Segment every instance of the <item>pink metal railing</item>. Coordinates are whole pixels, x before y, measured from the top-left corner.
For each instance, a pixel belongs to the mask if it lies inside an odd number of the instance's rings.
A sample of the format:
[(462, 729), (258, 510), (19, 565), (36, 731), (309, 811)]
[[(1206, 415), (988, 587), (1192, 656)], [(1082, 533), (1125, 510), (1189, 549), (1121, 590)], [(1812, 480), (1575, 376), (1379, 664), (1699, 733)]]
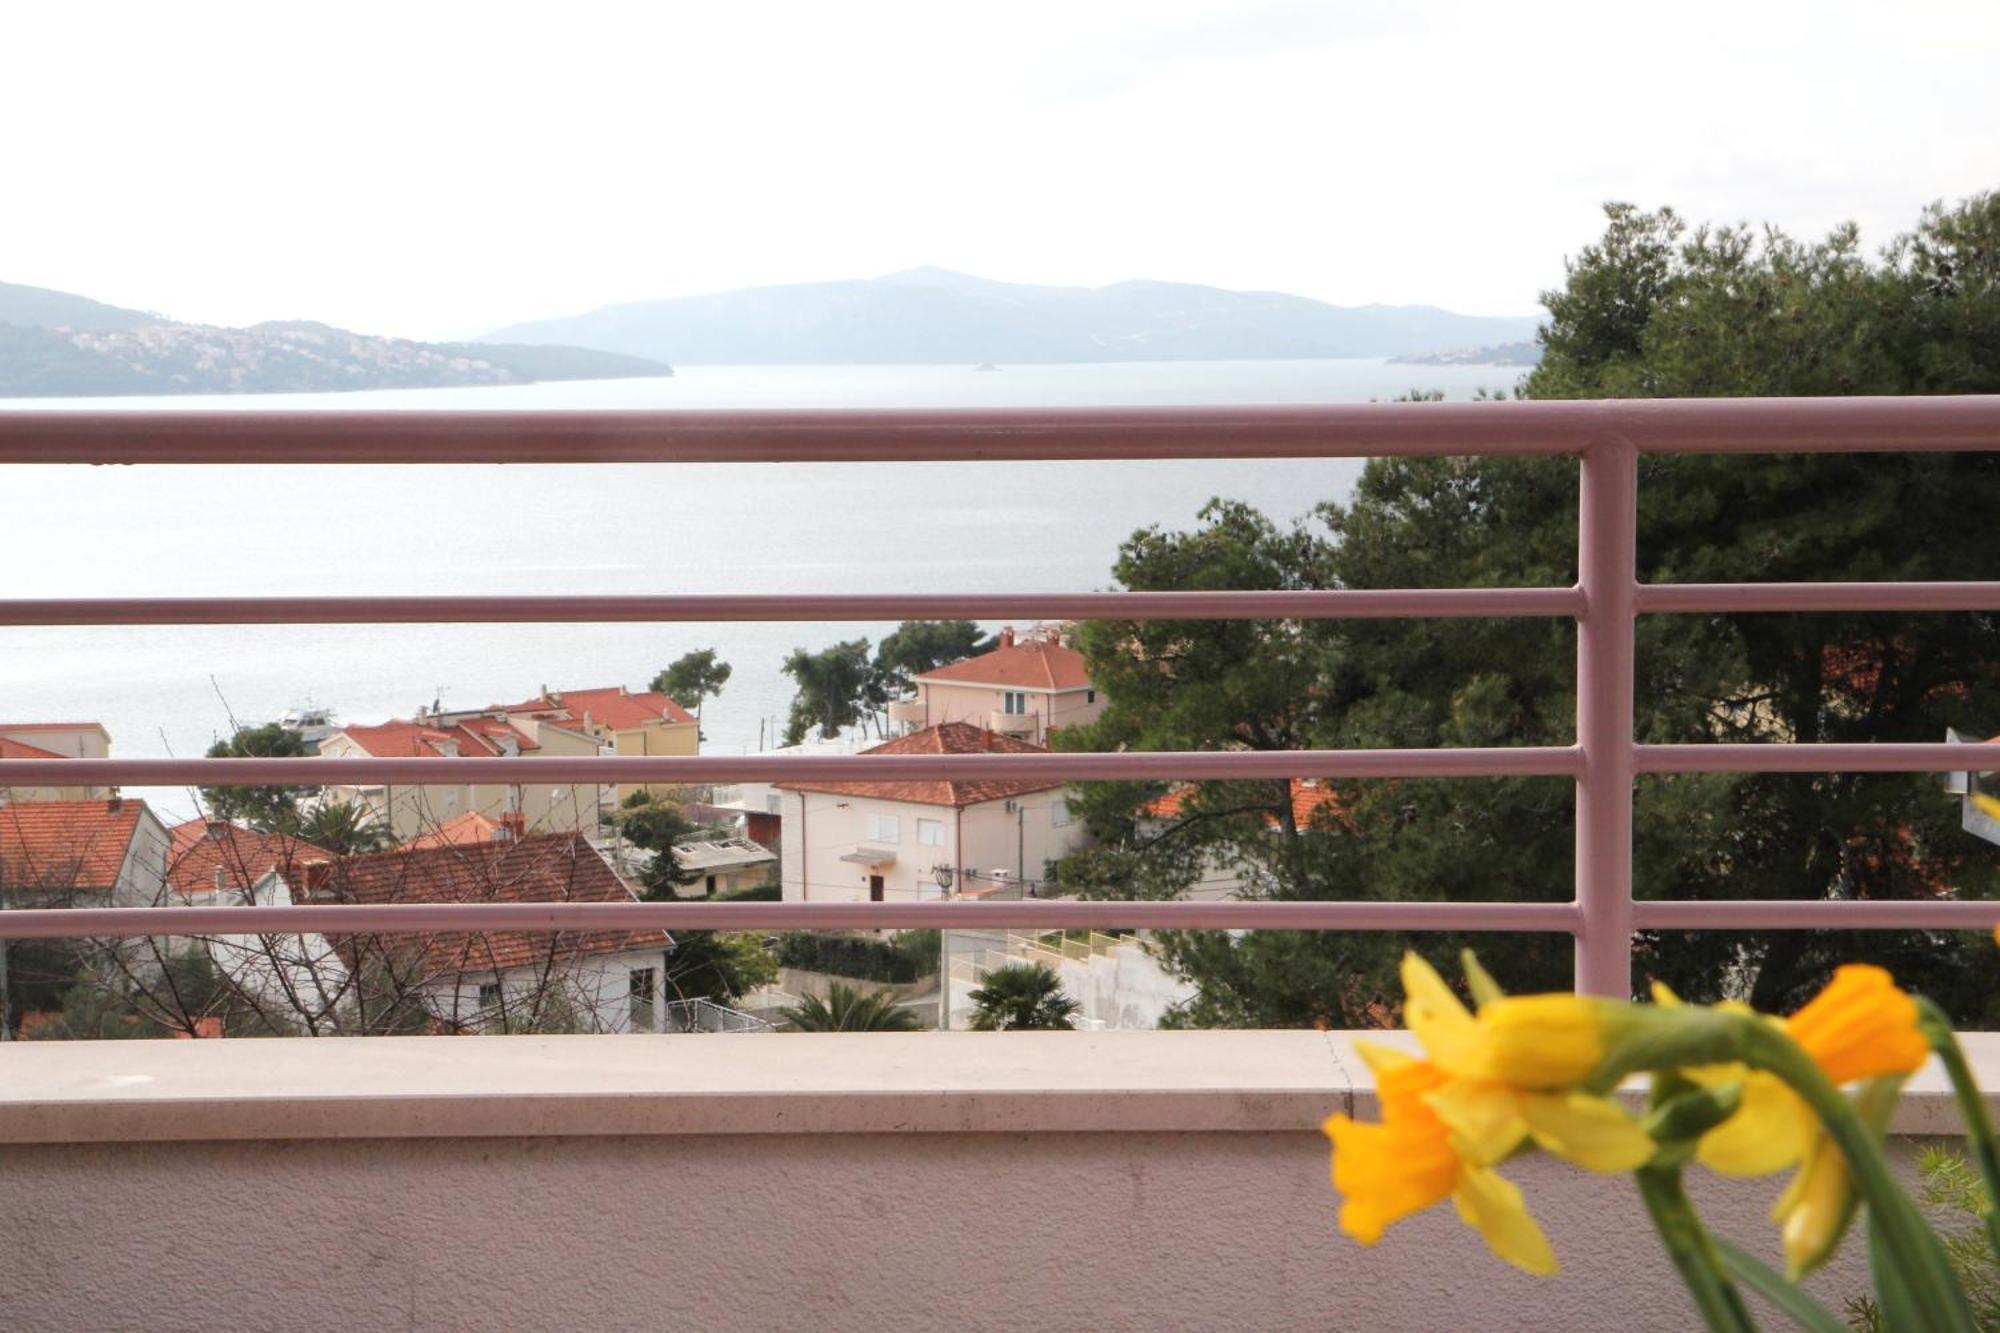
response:
[[(1645, 613), (2000, 609), (2000, 583), (1639, 585), (1636, 561), (1637, 460), (1648, 453), (2000, 451), (2000, 398), (1690, 400), (1035, 411), (441, 413), (0, 412), (0, 463), (381, 463), (873, 461), (1335, 457), (1492, 454), (1577, 456), (1581, 464), (1578, 583), (1569, 588), (1160, 593), (771, 596), (335, 597), (0, 600), (0, 626), (399, 622), (468, 623), (1076, 617), (1135, 619), (1566, 616), (1579, 622), (1577, 739), (1572, 746), (1487, 749), (916, 756), (291, 760), (65, 760), (64, 785), (439, 782), (721, 782), (781, 779), (1060, 777), (1073, 780), (1321, 777), (1570, 776), (1576, 787), (1576, 897), (1572, 903), (1166, 902), (534, 904), (23, 910), (0, 913), (0, 937), (636, 928), (1139, 927), (1562, 931), (1575, 937), (1579, 989), (1626, 994), (1634, 929), (1983, 928), (2000, 922), (2000, 902), (1636, 902), (1631, 893), (1632, 781), (1644, 773), (1869, 771), (1948, 772), (1969, 766), (1964, 746), (1942, 744), (1636, 745), (1633, 735), (1634, 618)], [(0, 785), (48, 785), (48, 761), (0, 761)]]

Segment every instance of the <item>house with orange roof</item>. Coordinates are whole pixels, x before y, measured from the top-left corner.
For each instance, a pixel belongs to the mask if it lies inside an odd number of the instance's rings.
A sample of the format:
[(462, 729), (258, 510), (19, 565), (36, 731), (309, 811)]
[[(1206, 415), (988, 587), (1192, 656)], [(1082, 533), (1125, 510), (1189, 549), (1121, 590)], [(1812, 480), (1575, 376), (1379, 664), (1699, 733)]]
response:
[[(885, 901), (1030, 892), (1047, 878), (1047, 865), (1080, 847), (1084, 830), (1070, 815), (1062, 779), (986, 779), (964, 780), (805, 781), (772, 783), (782, 805), (781, 882), (785, 901)], [(965, 722), (955, 721), (932, 726), (863, 751), (864, 755), (1043, 753), (1044, 747)]]
[[(699, 731), (695, 718), (665, 694), (657, 691), (633, 691), (622, 685), (578, 690), (552, 690), (544, 684), (535, 697), (517, 704), (491, 706), (479, 715), (509, 719), (534, 719), (577, 728), (596, 738), (608, 753), (622, 757), (693, 756), (699, 752)], [(633, 793), (647, 789), (644, 784), (620, 784), (613, 797), (620, 803)], [(448, 720), (469, 715), (460, 713), (442, 714)]]
[[(419, 1004), (437, 1031), (462, 1032), (539, 1030), (553, 1026), (603, 1032), (664, 1031), (671, 936), (657, 930), (616, 929), (584, 932), (442, 931), (424, 935), (335, 934), (328, 944), (354, 978), (355, 1001), (377, 1007)], [(631, 903), (637, 895), (580, 833), (559, 833), (434, 846), (339, 858), (313, 879), (312, 902), (343, 904), (580, 902)]]
[[(519, 815), (526, 832), (596, 832), (604, 793), (597, 785), (536, 781), (525, 770), (521, 781), (504, 783), (336, 784), (323, 789), (327, 802), (361, 805), (400, 842), (430, 834), (469, 812), (497, 820), (506, 815)], [(342, 725), (320, 741), (321, 758), (579, 757), (600, 754), (600, 743), (578, 725), (553, 718), (426, 715), (374, 725)]]
[[(0, 759), (56, 760), (72, 758), (109, 758), (110, 740), (107, 730), (99, 723), (0, 723)], [(60, 782), (56, 770), (52, 770), (49, 786), (0, 788), (0, 805), (34, 802), (77, 802), (106, 800), (113, 794), (110, 787)]]
[(163, 901), (170, 841), (166, 827), (143, 800), (114, 797), (100, 800), (31, 802), (0, 807), (0, 893), (8, 906), (149, 905)]
[[(307, 882), (322, 875), (337, 857), (332, 851), (289, 835), (259, 832), (225, 820), (203, 817), (172, 827), (165, 879), (168, 903), (195, 907), (234, 906), (283, 907), (305, 899)], [(200, 936), (200, 945), (236, 991), (273, 1020), (273, 1026), (319, 1033), (341, 1030), (336, 1011), (351, 990), (347, 969), (323, 937), (307, 934), (268, 933)]]
[(995, 650), (914, 677), (915, 697), (889, 705), (891, 723), (918, 729), (959, 721), (1038, 744), (1046, 744), (1050, 731), (1095, 720), (1104, 704), (1090, 680), (1083, 655), (1065, 642), (1060, 627), (1039, 627), (1018, 635), (1010, 625), (1002, 630)]
[[(1231, 783), (1222, 791), (1246, 793), (1241, 812), (1226, 798), (1201, 799), (1202, 788), (1193, 784), (1180, 785), (1143, 804), (1138, 811), (1140, 828), (1149, 836), (1162, 836), (1186, 819), (1234, 813), (1257, 815), (1274, 840), (1283, 832), (1275, 782), (1270, 788), (1268, 801), (1258, 796), (1259, 783)], [(1304, 832), (1326, 829), (1348, 818), (1338, 790), (1321, 778), (1289, 779), (1288, 791), (1292, 828)], [(1242, 897), (1255, 871), (1254, 863), (1210, 853), (1204, 857), (1199, 876), (1184, 894), (1190, 900), (1216, 900)]]

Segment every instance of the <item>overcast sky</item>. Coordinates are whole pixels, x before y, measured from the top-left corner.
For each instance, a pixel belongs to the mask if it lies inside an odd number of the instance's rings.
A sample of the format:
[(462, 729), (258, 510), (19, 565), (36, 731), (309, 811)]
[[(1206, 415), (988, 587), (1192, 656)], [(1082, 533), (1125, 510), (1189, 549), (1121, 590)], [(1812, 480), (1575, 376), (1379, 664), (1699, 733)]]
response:
[(123, 8), (70, 1), (0, 8), (0, 276), (211, 323), (307, 316), (370, 332), (441, 338), (624, 300), (941, 265), (1006, 280), (1092, 285), (1140, 277), (1286, 290), (1338, 303), (1431, 303), (1471, 313), (1526, 313), (1598, 227), (1602, 200), (1673, 203), (1694, 218), (1770, 221), (1810, 234), (1850, 217), (1876, 242), (1906, 226), (1926, 201), (2000, 187), (2000, 2), (1606, 4), (1131, 2), (718, 3), (582, 4), (145, 3)]

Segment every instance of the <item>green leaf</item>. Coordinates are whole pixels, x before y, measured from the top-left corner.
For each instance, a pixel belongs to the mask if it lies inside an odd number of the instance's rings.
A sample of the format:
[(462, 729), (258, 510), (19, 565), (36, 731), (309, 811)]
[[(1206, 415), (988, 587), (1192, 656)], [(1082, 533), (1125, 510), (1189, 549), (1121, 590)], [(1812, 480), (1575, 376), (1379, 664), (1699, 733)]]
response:
[(1736, 1281), (1756, 1293), (1777, 1310), (1811, 1333), (1850, 1333), (1846, 1325), (1819, 1304), (1800, 1287), (1749, 1253), (1722, 1236), (1710, 1234), (1724, 1271)]

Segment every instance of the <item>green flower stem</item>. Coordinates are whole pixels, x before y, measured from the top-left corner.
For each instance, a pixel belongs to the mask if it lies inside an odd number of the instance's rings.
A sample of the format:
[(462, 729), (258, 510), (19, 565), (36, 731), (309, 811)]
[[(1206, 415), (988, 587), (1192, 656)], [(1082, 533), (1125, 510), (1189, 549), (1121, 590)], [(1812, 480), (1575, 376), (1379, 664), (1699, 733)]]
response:
[(1987, 1195), (1983, 1219), (1996, 1254), (2000, 1254), (2000, 1153), (1988, 1109), (1946, 1015), (1932, 1001), (1918, 996), (1919, 1023), (1934, 1052), (1939, 1056), (1951, 1082), (1966, 1134), (1972, 1145)]
[(1738, 1290), (1725, 1274), (1718, 1255), (1684, 1191), (1680, 1168), (1649, 1165), (1634, 1172), (1637, 1185), (1657, 1230), (1694, 1303), (1711, 1333), (1754, 1333), (1756, 1325)]
[(1848, 1326), (1822, 1307), (1800, 1287), (1724, 1237), (1711, 1234), (1710, 1239), (1715, 1248), (1722, 1268), (1729, 1276), (1760, 1296), (1810, 1333), (1850, 1333)]
[(1779, 1076), (1808, 1104), (1845, 1155), (1854, 1183), (1869, 1207), (1871, 1223), (1886, 1255), (1905, 1284), (1924, 1321), (1923, 1327), (1936, 1333), (1977, 1333), (1960, 1285), (1936, 1237), (1889, 1170), (1877, 1138), (1845, 1096), (1826, 1077), (1809, 1056), (1779, 1030), (1759, 1020), (1744, 1017), (1741, 1038), (1745, 1062)]

